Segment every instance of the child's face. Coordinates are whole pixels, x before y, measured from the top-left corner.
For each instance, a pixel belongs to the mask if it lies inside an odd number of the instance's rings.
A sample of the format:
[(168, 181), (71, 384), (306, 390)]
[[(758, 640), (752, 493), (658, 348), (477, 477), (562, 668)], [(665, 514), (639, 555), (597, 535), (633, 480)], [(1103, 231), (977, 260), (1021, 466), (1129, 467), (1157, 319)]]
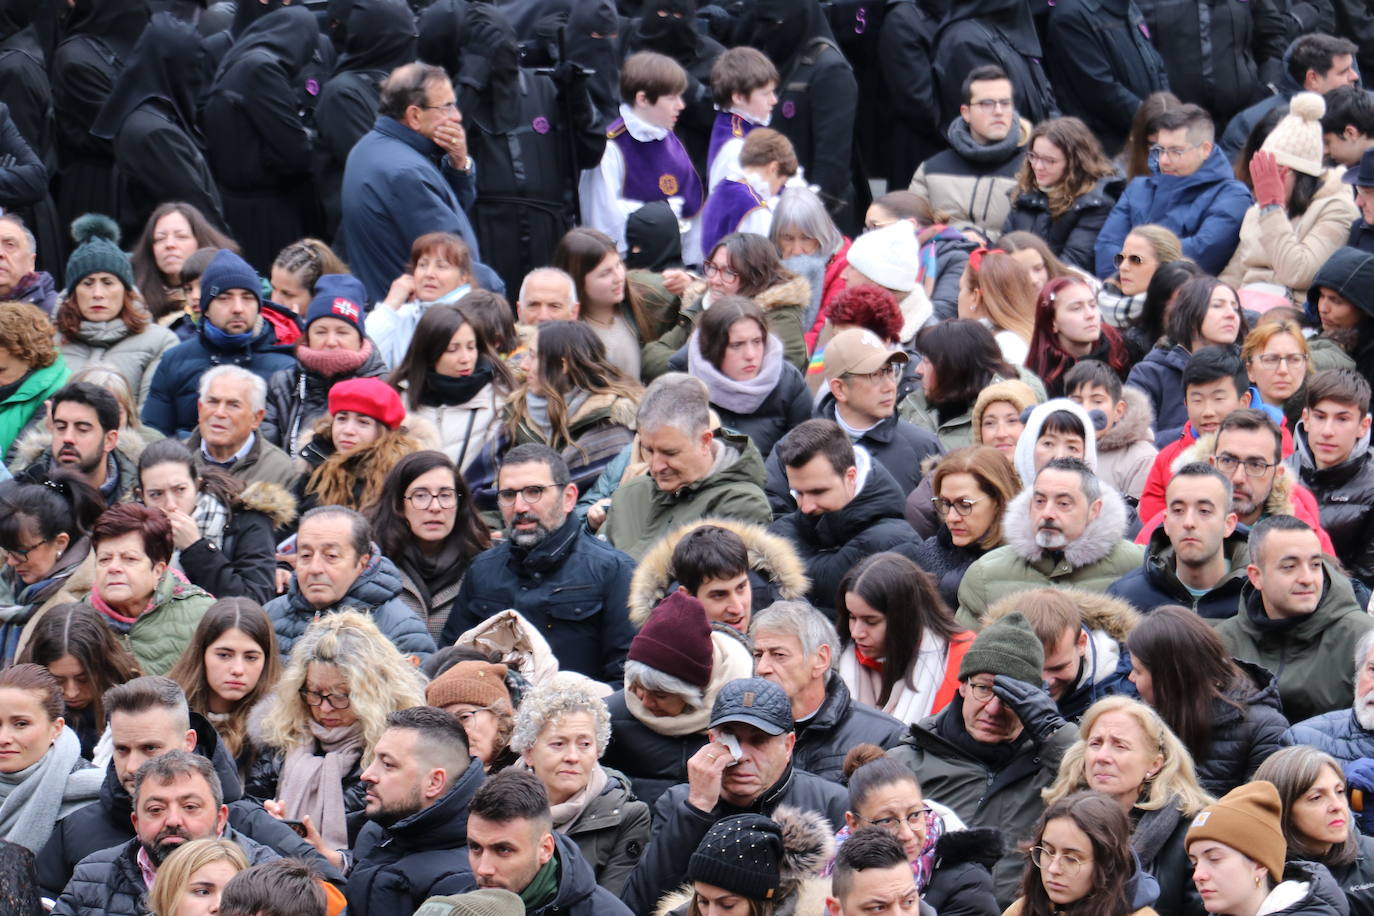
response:
[(1107, 418), (1106, 426), (1095, 433), (1098, 441), (1119, 422), (1124, 415), (1126, 405), (1124, 400), (1113, 402), (1110, 392), (1098, 385), (1082, 384), (1067, 396), (1090, 412), (1096, 410), (1101, 411)]
[(765, 86), (754, 90), (746, 96), (740, 93), (733, 93), (732, 102), (735, 108), (748, 116), (750, 120), (756, 123), (765, 125), (769, 122), (772, 111), (777, 102), (776, 83), (770, 83)]
[(635, 112), (640, 118), (656, 127), (670, 131), (674, 129), (679, 115), (685, 106), (681, 95), (662, 95), (655, 102), (650, 103), (645, 93), (641, 92), (636, 95)]
[(1232, 412), (1249, 404), (1249, 392), (1238, 393), (1233, 379), (1227, 377), (1208, 382), (1190, 384), (1185, 390), (1186, 409), (1195, 434), (1200, 435), (1215, 433), (1223, 419)]

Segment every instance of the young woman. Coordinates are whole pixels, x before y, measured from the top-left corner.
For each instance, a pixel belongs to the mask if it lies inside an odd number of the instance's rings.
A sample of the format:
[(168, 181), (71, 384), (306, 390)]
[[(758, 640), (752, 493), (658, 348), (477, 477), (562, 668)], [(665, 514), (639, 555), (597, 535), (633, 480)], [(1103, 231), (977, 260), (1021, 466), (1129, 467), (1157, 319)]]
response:
[(17, 657), (15, 662), (41, 665), (49, 671), (60, 685), (64, 707), (64, 719), (81, 741), (82, 757), (93, 760), (97, 744), (105, 727), (102, 700), (105, 690), (141, 675), (137, 663), (94, 609), (84, 604), (68, 603), (54, 607), (39, 619), (26, 645)]
[(1294, 427), (1305, 405), (1305, 383), (1311, 361), (1311, 349), (1299, 324), (1285, 318), (1266, 318), (1245, 336), (1241, 351), (1252, 386), (1252, 406), (1267, 410), (1278, 423)]
[(81, 758), (79, 739), (64, 723), (62, 691), (56, 679), (47, 670), (35, 664), (17, 664), (0, 669), (0, 838), (37, 854), (44, 847), (58, 819), (97, 799), (105, 770), (91, 766)]
[(1169, 604), (1144, 615), (1127, 640), (1133, 666), (1130, 678), (1143, 700), (1151, 705), (1192, 754), (1200, 784), (1209, 792), (1218, 796), (1251, 779), (1264, 760), (1284, 745), (1288, 723), (1282, 714), (1274, 676), (1256, 664), (1232, 658), (1215, 632), (1195, 611)]
[(969, 257), (968, 265), (961, 275), (957, 317), (964, 319), (977, 319), (992, 330), (1005, 362), (1015, 366), (1023, 365), (1028, 355), (1034, 327), (1036, 291), (1026, 270), (1009, 255), (999, 250), (977, 249)]
[(1102, 323), (1096, 297), (1086, 283), (1076, 279), (1051, 280), (1042, 288), (1036, 302), (1035, 326), (1026, 367), (1040, 377), (1051, 397), (1064, 396), (1063, 376), (1080, 360), (1091, 359), (1106, 363), (1123, 379), (1130, 368), (1129, 353), (1117, 328)]
[(0, 572), (0, 583), (11, 593), (11, 606), (0, 623), (0, 667), (12, 660), (30, 638), (45, 614), (58, 605), (83, 599), (93, 586), (95, 564), (88, 533), (105, 507), (101, 495), (73, 473), (58, 470), (46, 484), (26, 484), (13, 481), (0, 482), (0, 548), (5, 551), (5, 566)]
[(158, 869), (156, 876), (148, 892), (147, 905), (153, 916), (211, 916), (217, 912), (224, 887), (233, 876), (250, 867), (247, 858), (239, 844), (226, 839), (208, 838), (190, 840), (175, 848)]
[(844, 759), (849, 801), (844, 824), (835, 837), (837, 850), (857, 829), (875, 826), (895, 835), (903, 844), (922, 900), (942, 916), (996, 916), (1000, 911), (994, 897), (990, 869), (1004, 840), (997, 828), (967, 828), (951, 810), (923, 798), (922, 790), (910, 768), (887, 756), (883, 749), (871, 744), (859, 744)]
[(0, 452), (8, 463), (12, 462), (14, 449), (21, 434), (36, 417), (40, 426), (47, 412), (38, 412), (48, 398), (67, 383), (70, 373), (54, 342), (54, 328), (46, 315), (38, 307), (22, 303), (8, 303), (0, 313)]
[(348, 267), (326, 243), (317, 239), (305, 238), (284, 247), (273, 262), (270, 273), (271, 299), (303, 318), (316, 291), (316, 284), (321, 276), (333, 274), (348, 274)]
[(958, 586), (967, 568), (982, 555), (1004, 543), (1001, 520), (1005, 507), (1020, 490), (1020, 483), (1007, 456), (991, 446), (984, 445), (959, 448), (944, 456), (928, 476), (932, 481), (931, 513), (939, 522), (937, 532), (901, 551), (933, 578), (947, 607), (956, 607)]
[(882, 710), (908, 726), (942, 710), (957, 693), (959, 664), (974, 635), (955, 624), (952, 612), (939, 595), (930, 577), (908, 558), (897, 553), (885, 552), (866, 557), (845, 575), (839, 586), (841, 608), (836, 625), (842, 647), (838, 673), (856, 700)]
[(461, 238), (450, 233), (435, 232), (419, 236), (412, 245), (408, 270), (393, 282), (385, 299), (369, 313), (366, 324), (367, 334), (375, 343), (388, 366), (397, 366), (408, 348), (419, 320), (430, 305), (455, 303), (472, 289), (472, 264), (470, 250)]
[(137, 288), (154, 319), (163, 326), (170, 325), (183, 315), (198, 316), (200, 300), (187, 295), (180, 272), (183, 262), (192, 254), (201, 248), (226, 249), (239, 253), (239, 247), (234, 241), (214, 227), (195, 206), (182, 202), (168, 202), (157, 207), (151, 214), (131, 256)]
[(351, 848), (364, 821), (365, 787), (359, 779), (391, 712), (425, 703), (419, 674), (366, 615), (346, 610), (316, 620), (295, 644), (289, 662), (274, 690), (271, 706), (253, 736), (257, 756), (244, 788), (247, 795), (260, 799), (275, 817), (303, 822), (307, 840), (337, 867), (344, 861), (339, 851)]
[(72, 234), (79, 245), (68, 259), (66, 278), (68, 292), (57, 308), (54, 322), (61, 340), (60, 349), (69, 370), (74, 372), (90, 364), (107, 364), (121, 373), (137, 396), (137, 405), (144, 403), (156, 369), (164, 353), (179, 342), (174, 332), (152, 322), (135, 287), (129, 259), (118, 247), (119, 230), (112, 220), (96, 215), (88, 215), (76, 221)]
[(472, 755), (481, 760), (486, 773), (494, 773), (516, 763), (520, 759), (510, 745), (515, 725), (514, 703), (506, 681), (509, 672), (506, 665), (476, 660), (464, 660), (456, 663), (430, 682), (425, 691), (427, 703), (452, 714), (462, 726), (467, 736)]
[(811, 286), (811, 297), (801, 321), (808, 350), (814, 349), (817, 337), (825, 324), (827, 311), (837, 295), (845, 289), (843, 274), (848, 265), (846, 255), (851, 241), (837, 228), (820, 197), (807, 187), (784, 188), (774, 212), (769, 238), (786, 269), (806, 278)]
[(392, 558), (402, 575), (402, 599), (427, 625), (431, 636), (438, 642), (471, 559), (491, 545), (489, 532), (476, 508), (464, 478), (444, 452), (421, 451), (403, 457), (391, 471), (370, 514), (374, 537), (386, 557)]
[[(1090, 791), (1076, 793), (1049, 804), (1037, 823), (1029, 851), (1030, 860), (1023, 875), (1017, 899), (1002, 916), (1156, 916), (1154, 886), (1141, 878), (1141, 869), (1131, 850), (1129, 821), (1107, 795)], [(1178, 913), (1165, 908), (1161, 901), (1161, 912)]]
[(970, 253), (978, 247), (958, 229), (949, 225), (945, 214), (936, 212), (925, 198), (909, 190), (896, 190), (879, 197), (869, 206), (865, 221), (865, 231), (871, 231), (902, 219), (910, 220), (916, 226), (919, 249), (917, 280), (930, 300), (935, 318), (944, 319), (956, 315), (960, 288), (960, 278), (968, 263)]
[(1118, 272), (1105, 282), (1099, 294), (1099, 304), (1105, 321), (1117, 327), (1123, 327), (1132, 321), (1139, 312), (1154, 271), (1162, 264), (1180, 259), (1182, 255), (1181, 244), (1175, 234), (1162, 226), (1148, 224), (1132, 228), (1123, 241), (1121, 249), (1113, 258)]
[(263, 603), (275, 597), (275, 530), (289, 524), (295, 517), (295, 499), (280, 486), (261, 480), (248, 485), (216, 467), (200, 467), (186, 447), (174, 439), (165, 439), (148, 446), (139, 459), (137, 493), (144, 505), (162, 511), (171, 525), (175, 551), (169, 565), (184, 575), (187, 581), (220, 598), (243, 596)]
[(1142, 869), (1155, 877), (1160, 886), (1158, 907), (1161, 913), (1197, 913), (1197, 899), (1187, 880), (1187, 866), (1183, 840), (1192, 818), (1212, 799), (1198, 784), (1187, 750), (1153, 710), (1138, 701), (1122, 696), (1110, 696), (1091, 705), (1080, 724), (1080, 737), (1065, 754), (1056, 780), (1042, 795), (1052, 805), (1081, 790), (1092, 789), (1105, 794), (1129, 820), (1130, 844), (1138, 857)]
[(1133, 356), (1133, 362), (1137, 362), (1159, 345), (1164, 337), (1166, 320), (1177, 297), (1178, 290), (1188, 281), (1206, 273), (1191, 260), (1181, 259), (1160, 264), (1152, 276), (1147, 287), (1142, 308), (1120, 328)]
[(1036, 406), (1025, 419), (1025, 426), (1014, 451), (1013, 464), (1020, 480), (1027, 485), (1034, 480), (1039, 470), (1052, 459), (1068, 457), (1081, 459), (1091, 468), (1096, 469), (1097, 455), (1095, 432), (1091, 417), (1082, 406), (1066, 398), (1056, 398)]
[[(700, 320), (688, 343), (685, 370), (702, 380), (710, 391), (710, 400), (724, 426), (747, 434), (763, 455), (768, 455), (778, 440), (788, 431), (812, 416), (812, 399), (801, 371), (785, 360), (781, 341), (769, 332), (764, 313), (753, 301), (739, 295), (719, 298)], [(678, 369), (676, 356), (670, 365)]]
[(1089, 272), (1067, 266), (1051, 251), (1047, 243), (1039, 236), (1027, 231), (1014, 231), (1003, 234), (996, 244), (1029, 271), (1033, 285), (1038, 291), (1050, 280), (1066, 277), (1078, 278), (1089, 284), (1096, 294), (1100, 289), (1100, 284)]
[(254, 759), (254, 749), (247, 737), (248, 716), (258, 702), (271, 694), (281, 673), (276, 641), (271, 622), (259, 604), (247, 598), (225, 598), (217, 601), (205, 612), (191, 640), (168, 676), (182, 687), (191, 710), (204, 716), (212, 723), (225, 747), (237, 761), (241, 780), (247, 777)]
[(1070, 265), (1087, 270), (1095, 268), (1094, 243), (1124, 184), (1114, 166), (1106, 157), (1096, 136), (1076, 117), (1061, 117), (1038, 123), (1031, 132), (1024, 162), (1016, 177), (1017, 185), (1004, 231), (1029, 231), (1046, 240), (1052, 251)]
[(355, 378), (334, 385), (328, 392), (329, 413), (315, 423), (312, 440), (305, 445), (301, 455), (311, 470), (302, 480), (299, 503), (301, 513), (317, 505), (342, 505), (359, 511), (373, 504), (380, 495), (386, 476), (403, 456), (424, 447), (411, 433), (404, 407), (396, 390), (377, 378)]
[(544, 785), (552, 808), (554, 829), (573, 839), (596, 874), (597, 884), (615, 894), (620, 894), (638, 858), (638, 852), (650, 839), (650, 811), (646, 803), (635, 799), (627, 777), (598, 763), (610, 740), (611, 722), (606, 705), (587, 678), (571, 673), (557, 674), (527, 694), (522, 700), (511, 739), (511, 748), (521, 756), (522, 762)]
[[(499, 433), (499, 418), (515, 381), (505, 362), (498, 356), (493, 342), (471, 317), (466, 306), (431, 308), (421, 318), (405, 356), (388, 379), (401, 393), (407, 412), (431, 423), (436, 428), (444, 452), (462, 471)], [(465, 303), (477, 294), (470, 294)]]

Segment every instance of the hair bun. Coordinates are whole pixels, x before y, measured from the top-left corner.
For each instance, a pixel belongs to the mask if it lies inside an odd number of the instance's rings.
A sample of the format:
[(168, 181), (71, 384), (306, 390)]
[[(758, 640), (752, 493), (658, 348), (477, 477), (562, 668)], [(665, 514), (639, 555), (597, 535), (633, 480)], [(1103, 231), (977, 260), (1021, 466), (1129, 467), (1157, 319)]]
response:
[(121, 233), (115, 221), (105, 215), (96, 213), (87, 213), (74, 220), (71, 226), (72, 236), (78, 246), (98, 237), (118, 245)]
[(854, 772), (862, 766), (875, 760), (886, 757), (886, 751), (878, 745), (870, 743), (862, 743), (851, 749), (846, 755), (842, 769), (846, 779), (852, 776)]
[(1326, 111), (1326, 103), (1321, 95), (1311, 92), (1302, 92), (1294, 95), (1290, 101), (1289, 110), (1290, 114), (1301, 118), (1307, 121), (1316, 121), (1321, 119)]

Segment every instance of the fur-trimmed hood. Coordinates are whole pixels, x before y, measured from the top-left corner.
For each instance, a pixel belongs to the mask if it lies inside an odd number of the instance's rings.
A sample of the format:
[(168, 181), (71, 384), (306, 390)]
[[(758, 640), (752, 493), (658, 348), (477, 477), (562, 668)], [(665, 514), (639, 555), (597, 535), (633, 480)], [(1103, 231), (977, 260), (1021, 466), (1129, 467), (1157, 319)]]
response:
[[(811, 302), (811, 284), (804, 276), (795, 275), (791, 278), (764, 290), (751, 299), (765, 312), (784, 307), (797, 307), (805, 311)], [(697, 281), (690, 285), (681, 298), (683, 312), (691, 308), (700, 308), (709, 288), (705, 282)]]
[(282, 486), (269, 481), (255, 481), (248, 484), (238, 497), (237, 505), (244, 509), (261, 512), (271, 521), (275, 529), (279, 529), (288, 524), (296, 518), (298, 507), (296, 498)]
[[(1125, 503), (1119, 493), (1104, 482), (1100, 482), (1102, 491), (1101, 508), (1096, 518), (1089, 521), (1082, 535), (1067, 545), (1063, 551), (1063, 559), (1074, 569), (1090, 566), (1104, 560), (1122, 541), (1127, 529), (1127, 513)], [(1036, 563), (1044, 559), (1047, 550), (1036, 543), (1030, 515), (1030, 504), (1033, 491), (1029, 487), (1015, 497), (1008, 506), (1004, 518), (1003, 527), (1007, 543), (1021, 559), (1029, 563)]]
[(634, 430), (637, 425), (637, 406), (631, 399), (609, 393), (591, 394), (568, 420), (570, 428), (590, 417), (595, 411), (604, 411), (611, 422)]
[[(1265, 505), (1264, 516), (1275, 515), (1295, 515), (1292, 489), (1295, 483), (1295, 472), (1284, 462), (1280, 462), (1281, 473), (1277, 474)], [(1199, 435), (1192, 444), (1180, 451), (1170, 465), (1171, 476), (1186, 465), (1195, 462), (1208, 463), (1215, 448), (1216, 433)]]
[(962, 829), (949, 830), (940, 836), (936, 846), (936, 868), (970, 863), (984, 866), (990, 871), (1005, 852), (1007, 843), (1006, 835), (999, 827), (970, 827)]
[(666, 595), (677, 580), (671, 567), (672, 554), (679, 541), (689, 532), (705, 525), (714, 525), (728, 530), (739, 536), (747, 548), (750, 568), (772, 583), (781, 599), (803, 600), (810, 585), (804, 566), (790, 542), (783, 538), (770, 534), (761, 526), (729, 519), (707, 517), (684, 524), (660, 539), (641, 559), (631, 579), (628, 604), (630, 620), (637, 626), (642, 626), (652, 610)]
[[(1140, 615), (1129, 602), (1104, 593), (1073, 587), (1055, 587), (1055, 591), (1064, 594), (1079, 608), (1084, 626), (1091, 631), (1102, 631), (1117, 641), (1124, 641), (1140, 621)], [(980, 621), (981, 629), (992, 622), (1019, 610), (1020, 600), (1024, 593), (1032, 588), (1005, 596), (993, 603)]]
[(1126, 448), (1136, 442), (1141, 441), (1153, 444), (1154, 438), (1152, 431), (1155, 418), (1153, 408), (1145, 393), (1132, 386), (1122, 386), (1122, 399), (1126, 405), (1125, 416), (1097, 440), (1098, 453), (1114, 451)]
[[(43, 424), (39, 424), (18, 438), (13, 447), (13, 460), (9, 463), (12, 470), (19, 471), (29, 466), (49, 452), (52, 444), (51, 431)], [(135, 430), (126, 426), (121, 428), (116, 450), (135, 468), (145, 447), (149, 444), (162, 438), (161, 434), (149, 428)]]

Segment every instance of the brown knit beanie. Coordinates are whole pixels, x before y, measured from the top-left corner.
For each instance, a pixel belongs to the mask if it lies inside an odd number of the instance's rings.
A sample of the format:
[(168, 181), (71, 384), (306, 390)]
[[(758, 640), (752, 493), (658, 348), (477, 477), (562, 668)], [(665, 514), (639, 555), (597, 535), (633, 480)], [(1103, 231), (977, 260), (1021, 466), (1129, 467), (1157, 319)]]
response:
[(1186, 834), (1185, 848), (1198, 840), (1211, 840), (1227, 845), (1266, 868), (1275, 882), (1282, 880), (1286, 855), (1286, 843), (1282, 830), (1280, 797), (1274, 785), (1262, 780), (1240, 785), (1198, 814)]
[(507, 671), (507, 665), (471, 660), (457, 663), (429, 684), (426, 690), (426, 699), (429, 704), (441, 708), (458, 702), (488, 708), (503, 699), (510, 706), (511, 698), (504, 681)]

